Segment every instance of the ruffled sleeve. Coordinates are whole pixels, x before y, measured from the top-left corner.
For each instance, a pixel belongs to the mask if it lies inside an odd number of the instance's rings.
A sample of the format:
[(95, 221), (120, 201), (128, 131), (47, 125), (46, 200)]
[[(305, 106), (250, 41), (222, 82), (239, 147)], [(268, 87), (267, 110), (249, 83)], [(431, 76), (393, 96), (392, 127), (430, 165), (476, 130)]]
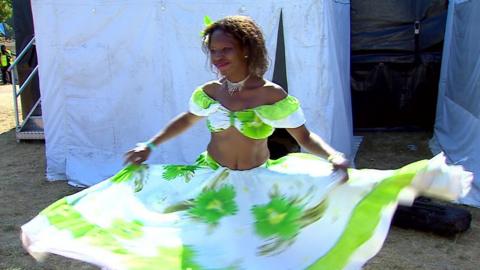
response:
[(306, 120), (305, 119), (304, 114), (299, 101), (295, 97), (291, 96), (287, 96), (287, 97), (271, 105), (267, 105), (259, 106), (254, 110), (259, 118), (265, 123), (275, 128), (295, 128), (300, 126), (304, 124)]
[(201, 116), (207, 116), (218, 109), (220, 103), (210, 97), (204, 92), (202, 88), (197, 88), (192, 94), (189, 103), (189, 112), (196, 115)]

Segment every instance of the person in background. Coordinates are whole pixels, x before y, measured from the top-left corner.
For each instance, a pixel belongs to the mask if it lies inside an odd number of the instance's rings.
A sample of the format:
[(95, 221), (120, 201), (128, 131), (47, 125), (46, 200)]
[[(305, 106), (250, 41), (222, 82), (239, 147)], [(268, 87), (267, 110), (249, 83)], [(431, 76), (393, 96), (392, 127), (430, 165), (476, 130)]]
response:
[(4, 85), (8, 83), (11, 83), (11, 75), (9, 71), (8, 73), (8, 68), (9, 68), (13, 59), (13, 55), (11, 51), (10, 50), (6, 48), (6, 46), (2, 44), (0, 47), (0, 68), (2, 76), (2, 81)]

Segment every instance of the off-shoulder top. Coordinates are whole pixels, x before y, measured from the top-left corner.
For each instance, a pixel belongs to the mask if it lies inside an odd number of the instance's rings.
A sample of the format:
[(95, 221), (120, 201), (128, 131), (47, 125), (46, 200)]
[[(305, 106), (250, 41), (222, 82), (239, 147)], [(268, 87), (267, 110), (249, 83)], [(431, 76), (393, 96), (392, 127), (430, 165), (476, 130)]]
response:
[(193, 114), (207, 117), (207, 127), (212, 132), (219, 132), (227, 129), (233, 126), (245, 136), (254, 139), (264, 139), (270, 136), (273, 132), (275, 128), (297, 128), (305, 123), (304, 115), (299, 102), (295, 97), (289, 95), (283, 99), (271, 105), (264, 105), (239, 111), (231, 111), (222, 105), (221, 103), (207, 95), (202, 88), (197, 88), (193, 93), (190, 99), (189, 106), (189, 111)]

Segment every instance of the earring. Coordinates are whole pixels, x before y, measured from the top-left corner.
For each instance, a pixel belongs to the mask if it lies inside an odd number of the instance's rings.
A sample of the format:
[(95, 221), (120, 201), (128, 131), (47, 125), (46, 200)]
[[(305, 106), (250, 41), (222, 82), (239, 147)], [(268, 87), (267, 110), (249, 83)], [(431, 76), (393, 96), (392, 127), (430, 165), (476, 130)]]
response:
[(244, 58), (248, 58), (248, 55), (245, 55)]

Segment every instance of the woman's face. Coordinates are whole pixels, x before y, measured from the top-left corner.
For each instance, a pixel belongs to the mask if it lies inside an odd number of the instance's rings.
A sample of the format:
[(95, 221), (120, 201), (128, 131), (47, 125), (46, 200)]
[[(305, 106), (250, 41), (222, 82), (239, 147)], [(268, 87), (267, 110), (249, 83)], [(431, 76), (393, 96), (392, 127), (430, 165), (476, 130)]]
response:
[(215, 30), (210, 37), (210, 41), (209, 46), (211, 62), (219, 71), (222, 75), (227, 76), (236, 76), (244, 74), (248, 71), (247, 60), (245, 51), (242, 47), (238, 40), (237, 40), (230, 34), (221, 30)]

